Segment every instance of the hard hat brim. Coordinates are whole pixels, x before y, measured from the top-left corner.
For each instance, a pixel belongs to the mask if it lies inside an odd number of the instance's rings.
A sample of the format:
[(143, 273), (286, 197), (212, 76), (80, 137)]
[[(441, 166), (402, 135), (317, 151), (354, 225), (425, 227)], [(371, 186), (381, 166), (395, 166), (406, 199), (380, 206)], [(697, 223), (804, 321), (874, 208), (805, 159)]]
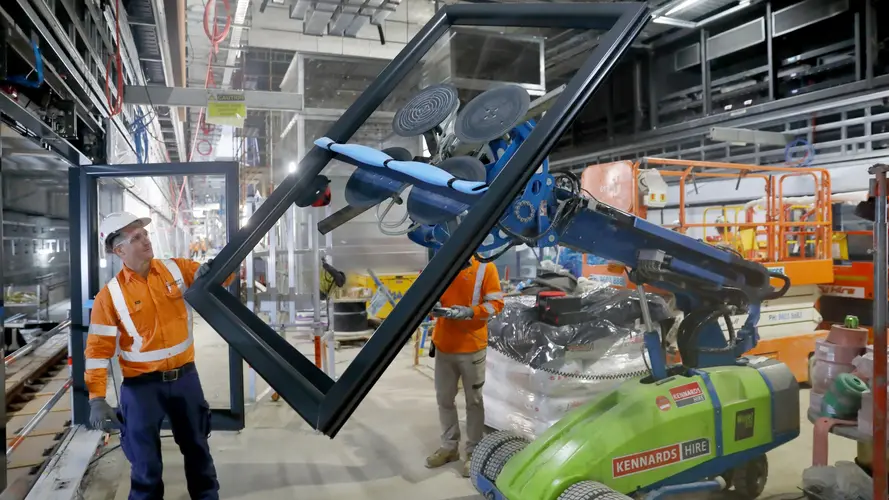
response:
[(152, 219), (148, 217), (144, 217), (140, 218), (137, 218), (131, 222), (117, 230), (111, 233), (109, 233), (104, 242), (105, 246), (107, 252), (111, 252), (112, 248), (110, 245), (112, 239), (117, 237), (121, 232), (124, 229), (138, 223), (140, 228), (144, 228), (152, 222)]

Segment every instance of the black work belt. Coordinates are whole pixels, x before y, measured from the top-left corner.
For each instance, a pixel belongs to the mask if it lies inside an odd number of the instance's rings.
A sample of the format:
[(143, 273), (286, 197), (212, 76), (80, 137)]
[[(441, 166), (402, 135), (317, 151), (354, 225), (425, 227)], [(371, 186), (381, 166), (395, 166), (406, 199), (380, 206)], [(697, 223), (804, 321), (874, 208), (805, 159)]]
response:
[(143, 384), (153, 382), (172, 382), (177, 380), (184, 375), (196, 370), (194, 362), (190, 362), (178, 368), (167, 371), (159, 371), (142, 374), (137, 376), (124, 378), (123, 385), (132, 385)]

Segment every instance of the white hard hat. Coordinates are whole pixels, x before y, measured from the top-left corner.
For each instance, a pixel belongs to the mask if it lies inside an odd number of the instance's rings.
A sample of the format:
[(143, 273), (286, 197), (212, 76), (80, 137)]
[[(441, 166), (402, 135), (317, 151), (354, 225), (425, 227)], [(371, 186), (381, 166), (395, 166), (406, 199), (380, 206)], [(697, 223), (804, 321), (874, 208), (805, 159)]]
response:
[(99, 235), (101, 243), (105, 246), (106, 251), (111, 252), (110, 240), (119, 233), (122, 229), (135, 223), (140, 223), (143, 228), (151, 222), (151, 219), (146, 217), (141, 218), (129, 212), (113, 213), (104, 218), (100, 224), (99, 229)]
[(725, 218), (721, 215), (720, 215), (716, 218), (715, 223), (718, 224), (725, 224)]
[(674, 220), (671, 225), (677, 226), (680, 225), (680, 220), (676, 219), (678, 220)]

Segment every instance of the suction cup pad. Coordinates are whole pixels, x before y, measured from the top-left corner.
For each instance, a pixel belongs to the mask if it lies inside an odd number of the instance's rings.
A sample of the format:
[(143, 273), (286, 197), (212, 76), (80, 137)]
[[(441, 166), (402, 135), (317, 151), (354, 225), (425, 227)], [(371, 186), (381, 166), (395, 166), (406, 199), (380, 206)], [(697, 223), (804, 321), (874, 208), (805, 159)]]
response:
[(425, 88), (401, 108), (395, 115), (392, 126), (395, 133), (403, 137), (412, 137), (421, 135), (431, 130), (440, 124), (459, 107), (458, 91), (452, 86), (445, 84), (440, 84)]
[[(429, 191), (421, 189), (415, 186), (408, 197), (406, 208), (411, 219), (415, 222), (427, 225), (435, 225), (452, 220), (458, 215), (468, 209), (468, 205)], [(436, 166), (461, 179), (473, 181), (486, 181), (486, 170), (483, 164), (477, 158), (466, 156), (453, 157), (443, 161)]]
[[(401, 190), (405, 183), (390, 178), (365, 169), (357, 168), (348, 180), (344, 192), (344, 197), (348, 205), (365, 209), (370, 208), (384, 201)], [(413, 159), (413, 155), (406, 149), (397, 147), (381, 150), (394, 159), (400, 161), (409, 161)]]
[(474, 144), (483, 143), (502, 137), (514, 127), (528, 112), (530, 105), (530, 97), (526, 90), (516, 85), (508, 85), (486, 91), (477, 96), (466, 105), (459, 114), (455, 126), (455, 132), (458, 139), (464, 143)]

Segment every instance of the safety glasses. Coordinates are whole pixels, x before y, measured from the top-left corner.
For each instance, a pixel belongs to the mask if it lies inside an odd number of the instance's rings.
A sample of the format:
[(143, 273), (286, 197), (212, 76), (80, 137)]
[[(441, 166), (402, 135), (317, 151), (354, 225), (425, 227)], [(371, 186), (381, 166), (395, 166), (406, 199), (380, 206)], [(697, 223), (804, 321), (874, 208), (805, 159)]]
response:
[(143, 243), (148, 241), (149, 234), (147, 230), (141, 229), (132, 234), (127, 238), (118, 242), (113, 248), (117, 248), (125, 244), (134, 243)]

